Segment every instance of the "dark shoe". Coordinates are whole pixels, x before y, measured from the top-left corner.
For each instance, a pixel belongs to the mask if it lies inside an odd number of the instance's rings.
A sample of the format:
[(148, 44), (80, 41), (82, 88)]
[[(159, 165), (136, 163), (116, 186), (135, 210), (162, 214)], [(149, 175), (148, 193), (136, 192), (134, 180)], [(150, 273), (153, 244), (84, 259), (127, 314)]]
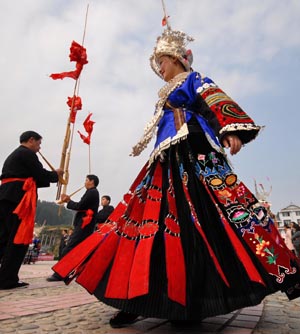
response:
[(57, 275), (53, 274), (53, 275), (46, 278), (47, 281), (49, 282), (62, 281), (63, 279)]
[(28, 286), (30, 284), (25, 282), (20, 281), (16, 283), (16, 284), (3, 287), (0, 287), (0, 290), (5, 290), (19, 288), (23, 288)]
[(130, 324), (134, 323), (139, 316), (139, 315), (122, 311), (120, 311), (114, 315), (110, 320), (109, 322), (111, 327), (114, 328), (120, 328)]

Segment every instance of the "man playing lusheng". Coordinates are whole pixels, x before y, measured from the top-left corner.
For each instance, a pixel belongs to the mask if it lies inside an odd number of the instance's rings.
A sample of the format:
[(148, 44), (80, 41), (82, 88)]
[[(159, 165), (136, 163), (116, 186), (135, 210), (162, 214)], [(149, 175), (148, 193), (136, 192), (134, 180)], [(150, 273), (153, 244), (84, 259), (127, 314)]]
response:
[[(97, 189), (98, 183), (99, 185), (99, 180), (97, 176), (91, 174), (86, 176), (85, 185), (86, 191), (82, 197), (79, 202), (72, 201), (69, 195), (63, 194), (61, 196), (61, 200), (67, 204), (67, 208), (76, 211), (73, 224), (74, 226), (74, 231), (70, 236), (62, 252), (61, 256), (62, 258), (68, 253), (76, 246), (93, 233), (95, 226), (96, 221), (95, 216), (97, 212), (99, 204), (99, 193)], [(60, 276), (55, 273), (46, 279), (50, 282), (63, 280)]]
[(56, 183), (63, 172), (60, 168), (55, 171), (49, 171), (45, 169), (39, 161), (36, 153), (40, 151), (42, 136), (33, 131), (27, 131), (20, 135), (20, 146), (11, 153), (7, 158), (4, 163), (1, 176), (0, 195), (0, 261), (1, 265), (0, 270), (0, 289), (11, 289), (26, 286), (29, 284), (24, 282), (19, 282), (18, 273), (27, 251), (29, 245), (32, 241), (37, 197), (37, 188), (45, 187), (49, 187), (51, 182)]

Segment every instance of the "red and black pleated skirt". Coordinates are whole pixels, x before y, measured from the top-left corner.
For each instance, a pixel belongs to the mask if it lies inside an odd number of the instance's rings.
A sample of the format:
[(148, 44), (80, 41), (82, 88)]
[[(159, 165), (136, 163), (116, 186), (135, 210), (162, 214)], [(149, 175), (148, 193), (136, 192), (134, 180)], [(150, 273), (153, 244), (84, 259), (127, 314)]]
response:
[(188, 138), (172, 146), (150, 166), (145, 165), (133, 183), (129, 191), (115, 209), (106, 222), (101, 227), (58, 262), (53, 268), (68, 283), (74, 279), (101, 301), (118, 309), (148, 317), (154, 317), (175, 320), (195, 319), (199, 320), (211, 316), (228, 313), (236, 309), (259, 304), (265, 296), (280, 290), (286, 292), (291, 299), (299, 295), (300, 274), (297, 259), (286, 247), (266, 209), (260, 205), (255, 197), (233, 172), (223, 154), (212, 149), (205, 137), (191, 134)]

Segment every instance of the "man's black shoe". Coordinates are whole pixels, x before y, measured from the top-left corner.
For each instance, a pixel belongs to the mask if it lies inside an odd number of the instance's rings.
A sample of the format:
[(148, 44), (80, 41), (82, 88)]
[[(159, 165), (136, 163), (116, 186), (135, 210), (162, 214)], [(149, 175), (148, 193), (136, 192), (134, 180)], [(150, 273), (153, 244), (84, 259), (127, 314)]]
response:
[(25, 282), (20, 281), (16, 283), (16, 284), (3, 287), (0, 287), (0, 290), (5, 290), (19, 288), (23, 288), (28, 286), (30, 284)]
[(130, 324), (134, 323), (139, 316), (139, 315), (122, 311), (120, 311), (114, 315), (110, 320), (109, 322), (111, 327), (114, 328), (120, 328)]
[(57, 275), (53, 275), (48, 277), (45, 279), (49, 282), (62, 281), (63, 279)]

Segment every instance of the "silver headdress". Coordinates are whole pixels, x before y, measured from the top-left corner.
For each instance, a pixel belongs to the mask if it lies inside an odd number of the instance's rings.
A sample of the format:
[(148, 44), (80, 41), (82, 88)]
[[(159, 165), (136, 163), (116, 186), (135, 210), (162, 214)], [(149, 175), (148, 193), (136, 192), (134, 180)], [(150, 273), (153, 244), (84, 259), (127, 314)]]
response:
[[(167, 28), (163, 31), (162, 35), (157, 38), (156, 46), (154, 47), (154, 51), (150, 58), (150, 63), (153, 70), (159, 77), (163, 78), (160, 73), (159, 58), (163, 55), (167, 55), (175, 57), (180, 61), (185, 68), (186, 72), (181, 73), (172, 79), (160, 90), (159, 95), (160, 98), (156, 105), (155, 113), (151, 121), (146, 126), (144, 130), (144, 134), (140, 140), (132, 149), (131, 156), (137, 156), (145, 149), (152, 138), (156, 130), (156, 128), (163, 114), (163, 107), (169, 94), (179, 86), (186, 78), (191, 70), (191, 65), (193, 60), (193, 56), (191, 50), (187, 50), (186, 46), (189, 42), (194, 40), (193, 38), (180, 31), (175, 31), (171, 29), (168, 21), (163, 0), (162, 1), (164, 12), (163, 25), (167, 25)], [(159, 146), (159, 149), (154, 150), (151, 155), (148, 163), (151, 164), (154, 158), (162, 152), (163, 148)], [(180, 132), (180, 136), (182, 137), (184, 133)], [(187, 127), (186, 131), (185, 136), (187, 133)]]
[(193, 55), (191, 50), (186, 48), (188, 43), (194, 40), (194, 39), (183, 32), (179, 31), (172, 30), (168, 22), (168, 18), (166, 14), (163, 20), (167, 24), (167, 28), (163, 31), (162, 35), (157, 38), (156, 46), (154, 47), (154, 51), (150, 58), (150, 64), (152, 69), (158, 76), (162, 78), (160, 72), (159, 61), (159, 57), (166, 55), (172, 56), (177, 58), (188, 72), (191, 71), (191, 65), (193, 61)]

